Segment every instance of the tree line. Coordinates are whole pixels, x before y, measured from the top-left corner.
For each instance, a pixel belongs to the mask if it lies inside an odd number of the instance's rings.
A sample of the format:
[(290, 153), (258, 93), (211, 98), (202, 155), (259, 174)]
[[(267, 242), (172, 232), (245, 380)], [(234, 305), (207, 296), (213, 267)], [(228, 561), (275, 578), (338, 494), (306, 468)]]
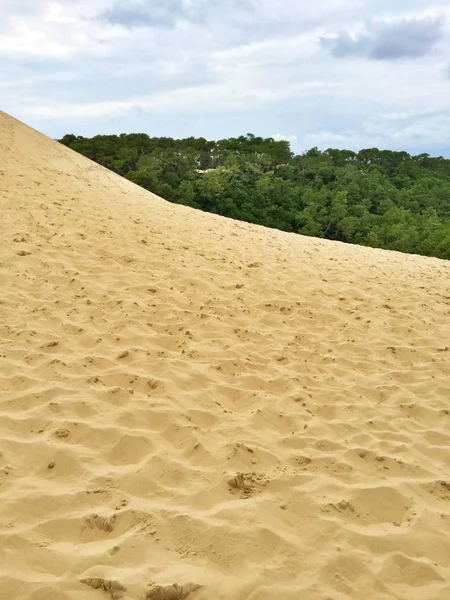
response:
[(99, 135), (89, 138), (68, 134), (58, 141), (139, 185), (170, 201), (217, 214), (290, 232), (369, 246), (450, 259), (450, 160), (425, 154), (416, 155), (374, 148), (358, 151), (328, 149), (324, 151), (313, 148), (299, 155), (292, 153), (288, 142), (250, 135), (216, 141), (192, 137), (179, 140), (142, 134)]

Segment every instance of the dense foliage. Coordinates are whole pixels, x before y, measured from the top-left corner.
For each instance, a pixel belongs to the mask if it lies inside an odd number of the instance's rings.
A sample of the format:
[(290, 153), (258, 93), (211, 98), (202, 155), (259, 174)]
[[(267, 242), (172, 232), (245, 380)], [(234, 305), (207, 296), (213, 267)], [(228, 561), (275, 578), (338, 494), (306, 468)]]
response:
[(86, 137), (65, 135), (60, 142), (168, 200), (222, 215), (287, 231), (352, 243), (450, 259), (450, 160), (431, 157), (427, 154), (412, 156), (405, 152), (369, 149), (358, 152), (329, 149), (322, 152), (315, 148), (294, 157), (287, 142), (247, 135), (215, 142), (193, 138), (178, 140), (167, 138), (151, 138), (144, 133)]

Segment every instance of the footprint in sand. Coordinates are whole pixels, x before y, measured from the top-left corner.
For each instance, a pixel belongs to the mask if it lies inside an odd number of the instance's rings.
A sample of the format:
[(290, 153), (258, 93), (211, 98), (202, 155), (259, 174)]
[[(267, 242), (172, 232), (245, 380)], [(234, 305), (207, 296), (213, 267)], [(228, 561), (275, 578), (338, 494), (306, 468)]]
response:
[(111, 517), (102, 517), (97, 514), (93, 514), (86, 518), (87, 524), (93, 529), (95, 528), (109, 533), (113, 531), (116, 515), (112, 515)]
[(264, 474), (252, 472), (254, 473), (239, 473), (227, 481), (228, 485), (231, 490), (241, 490), (241, 498), (248, 498), (255, 490), (259, 490), (269, 483), (269, 481)]
[(150, 589), (146, 592), (145, 600), (184, 600), (193, 592), (200, 589), (200, 585), (190, 583), (183, 585), (175, 584), (165, 586), (150, 584)]
[(81, 580), (81, 582), (95, 589), (100, 589), (111, 594), (110, 595), (112, 600), (122, 600), (124, 592), (126, 591), (126, 587), (119, 582), (115, 580), (104, 579), (97, 577), (88, 577)]

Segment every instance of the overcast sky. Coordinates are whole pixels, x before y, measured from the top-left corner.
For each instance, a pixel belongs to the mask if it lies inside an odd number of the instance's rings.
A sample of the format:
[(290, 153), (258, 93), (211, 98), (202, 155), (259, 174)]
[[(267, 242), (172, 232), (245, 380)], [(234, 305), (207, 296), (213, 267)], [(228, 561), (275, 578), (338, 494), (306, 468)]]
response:
[(289, 139), (296, 153), (314, 146), (358, 149), (372, 146), (450, 156), (450, 1), (444, 0), (21, 0), (0, 0), (0, 108), (55, 138), (67, 133), (90, 136), (99, 133), (145, 132), (152, 136), (224, 138), (248, 133)]

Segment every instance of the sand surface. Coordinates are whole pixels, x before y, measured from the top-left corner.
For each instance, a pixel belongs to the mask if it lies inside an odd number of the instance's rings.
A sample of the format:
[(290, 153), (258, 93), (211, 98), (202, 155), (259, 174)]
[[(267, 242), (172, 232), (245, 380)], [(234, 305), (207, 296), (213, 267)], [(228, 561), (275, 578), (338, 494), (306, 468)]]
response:
[(0, 112), (0, 598), (6, 600), (175, 600), (189, 596), (189, 600), (446, 600), (450, 599), (450, 264), (443, 261), (301, 237), (209, 215), (165, 202), (98, 166)]

